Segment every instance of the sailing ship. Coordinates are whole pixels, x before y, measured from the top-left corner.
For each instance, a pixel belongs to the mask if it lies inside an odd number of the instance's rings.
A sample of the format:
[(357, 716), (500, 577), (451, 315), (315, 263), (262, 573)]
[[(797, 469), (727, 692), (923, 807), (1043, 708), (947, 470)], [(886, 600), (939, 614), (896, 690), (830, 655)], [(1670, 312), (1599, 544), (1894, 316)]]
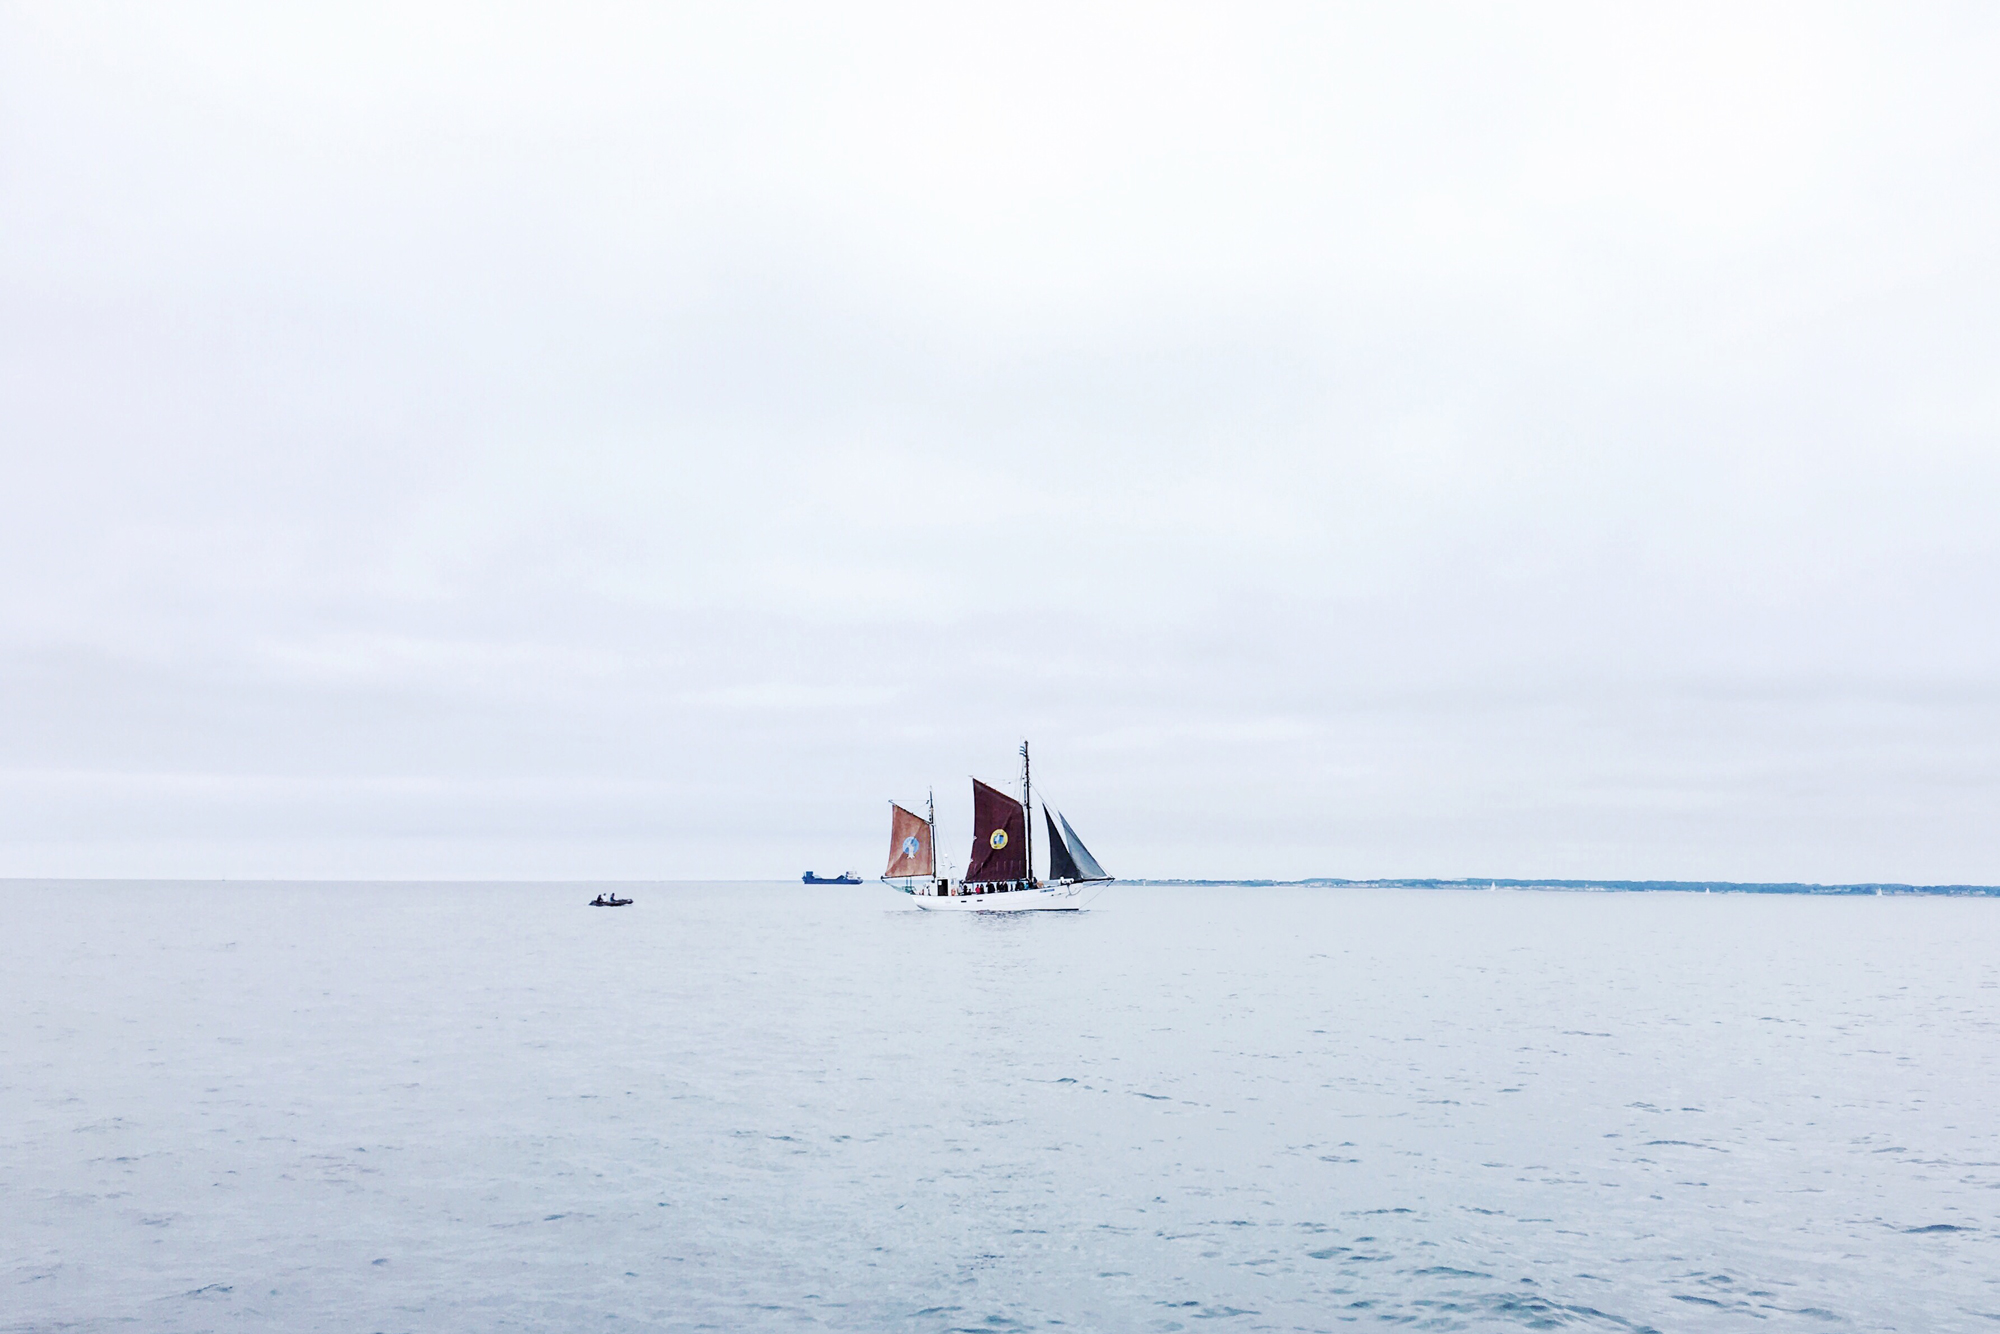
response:
[(1086, 848), (1065, 816), (1044, 802), (1041, 809), (1047, 833), (1047, 876), (1036, 877), (1033, 843), (1033, 798), (1028, 744), (1024, 740), (1019, 751), (1022, 760), (1021, 799), (1016, 801), (1010, 793), (973, 779), (974, 830), (971, 856), (962, 880), (939, 873), (935, 851), (935, 800), (931, 800), (923, 816), (891, 802), (891, 850), (883, 881), (911, 897), (916, 907), (926, 911), (1077, 911), (1084, 905), (1083, 889), (1113, 880)]

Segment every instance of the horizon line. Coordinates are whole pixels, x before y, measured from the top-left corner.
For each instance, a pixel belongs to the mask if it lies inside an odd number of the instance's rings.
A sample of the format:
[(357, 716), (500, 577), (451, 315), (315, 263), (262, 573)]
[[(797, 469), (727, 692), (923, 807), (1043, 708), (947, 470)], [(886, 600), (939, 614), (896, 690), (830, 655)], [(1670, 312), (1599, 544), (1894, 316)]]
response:
[[(1145, 877), (1114, 878), (1113, 883), (1152, 886), (1498, 889), (1622, 892), (1729, 892), (1766, 894), (2000, 896), (2000, 885), (1965, 883), (1928, 884), (1882, 881), (1835, 883), (1792, 881), (1663, 880), (1489, 877), (1377, 877), (1357, 878), (1316, 876), (1299, 878)], [(428, 885), (553, 886), (801, 883), (798, 877), (510, 878), (458, 877), (218, 876), (57, 876), (0, 876), (0, 887), (46, 884), (285, 885)], [(881, 883), (879, 877), (860, 884)]]

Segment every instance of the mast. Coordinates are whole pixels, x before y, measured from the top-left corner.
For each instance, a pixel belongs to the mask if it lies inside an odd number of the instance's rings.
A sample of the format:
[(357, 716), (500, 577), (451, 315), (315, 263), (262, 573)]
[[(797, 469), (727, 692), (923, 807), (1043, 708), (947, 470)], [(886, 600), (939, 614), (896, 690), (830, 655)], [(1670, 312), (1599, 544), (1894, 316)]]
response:
[(936, 891), (936, 882), (940, 876), (940, 859), (935, 831), (934, 789), (927, 788), (927, 813), (926, 818), (929, 834), (932, 859), (931, 886), (929, 891)]
[(1032, 889), (1035, 884), (1034, 876), (1032, 802), (1029, 745), (1024, 738), (1019, 751), (1023, 761), (1023, 788), (1024, 828), (1026, 859), (1026, 886)]

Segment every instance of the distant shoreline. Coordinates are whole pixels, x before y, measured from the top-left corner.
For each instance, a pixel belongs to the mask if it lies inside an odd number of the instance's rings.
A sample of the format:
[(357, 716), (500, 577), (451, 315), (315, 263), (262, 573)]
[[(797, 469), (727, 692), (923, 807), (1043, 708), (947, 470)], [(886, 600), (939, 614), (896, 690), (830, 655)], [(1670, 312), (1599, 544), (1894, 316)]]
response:
[(1476, 878), (1454, 879), (1414, 878), (1352, 879), (1316, 877), (1296, 880), (1248, 879), (1127, 879), (1120, 883), (1170, 886), (1419, 888), (1432, 889), (1481, 890), (1492, 888), (1586, 892), (1646, 892), (1788, 894), (1835, 896), (1913, 895), (2000, 897), (2000, 886), (1962, 884), (1944, 885), (1917, 885), (1881, 882), (1829, 885), (1798, 882), (1667, 881)]

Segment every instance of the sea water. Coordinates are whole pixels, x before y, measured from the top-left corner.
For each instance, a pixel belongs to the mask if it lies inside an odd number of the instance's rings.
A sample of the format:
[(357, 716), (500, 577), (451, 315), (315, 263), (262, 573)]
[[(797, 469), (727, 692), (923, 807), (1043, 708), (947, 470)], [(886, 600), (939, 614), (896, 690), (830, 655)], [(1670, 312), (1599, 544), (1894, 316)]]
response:
[(1079, 915), (927, 915), (880, 886), (639, 884), (629, 909), (588, 908), (593, 887), (555, 885), (15, 884), (0, 899), (0, 1330), (1318, 1330), (1391, 1324), (1433, 1330), (1972, 1330), (2000, 1319), (2000, 900), (1113, 886)]

